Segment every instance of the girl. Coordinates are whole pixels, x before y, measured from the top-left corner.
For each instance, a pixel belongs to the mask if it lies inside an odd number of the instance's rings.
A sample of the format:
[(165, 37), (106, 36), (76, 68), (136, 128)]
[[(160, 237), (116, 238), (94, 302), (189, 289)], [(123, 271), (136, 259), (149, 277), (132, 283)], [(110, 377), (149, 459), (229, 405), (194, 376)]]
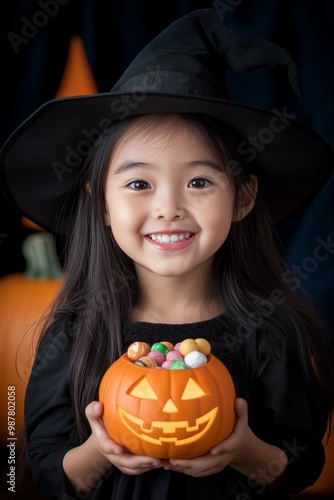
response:
[[(37, 112), (9, 141), (2, 151), (3, 177), (9, 194), (32, 219), (45, 227), (56, 226), (61, 195), (64, 226), (71, 231), (66, 257), (64, 286), (55, 303), (41, 339), (26, 394), (25, 421), (29, 461), (37, 486), (47, 498), (138, 499), (171, 499), (175, 494), (191, 500), (273, 498), (283, 499), (313, 483), (320, 474), (324, 463), (323, 439), (333, 403), (333, 380), (323, 325), (304, 296), (298, 298), (288, 286), (291, 278), (274, 241), (273, 224), (295, 211), (321, 187), (328, 172), (331, 152), (325, 143), (309, 129), (285, 117), (291, 127), (287, 134), (278, 115), (231, 103), (226, 99), (211, 96), (217, 84), (222, 93), (222, 71), (217, 69), (217, 45), (225, 44), (220, 56), (239, 65), (245, 51), (235, 55), (236, 42), (244, 38), (224, 28), (213, 11), (195, 11), (172, 25), (142, 52), (108, 95), (58, 101)], [(238, 396), (235, 405), (236, 421), (232, 434), (203, 457), (163, 460), (153, 457), (132, 455), (109, 438), (102, 420), (103, 406), (97, 399), (99, 383), (105, 371), (136, 339), (152, 343), (163, 338), (175, 343), (190, 337), (205, 337), (211, 344), (213, 353), (225, 363), (233, 378)], [(271, 132), (275, 128), (278, 136), (250, 161), (251, 147), (245, 145), (251, 134), (262, 138), (265, 124)], [(17, 173), (21, 167), (23, 142), (31, 149), (23, 155), (32, 180), (32, 194), (24, 194)], [(46, 145), (41, 152), (30, 142), (38, 131)], [(254, 60), (264, 53), (262, 42), (247, 40), (254, 48)], [(292, 62), (284, 52), (269, 46), (279, 61)], [(52, 115), (55, 134), (46, 125)], [(305, 152), (301, 159), (296, 151), (303, 145)], [(36, 175), (38, 167), (43, 169), (43, 177)], [(42, 208), (37, 201), (46, 195)], [(187, 74), (179, 73), (186, 63)], [(246, 67), (252, 60), (248, 51)], [(88, 156), (83, 166), (80, 156)], [(315, 155), (319, 162), (311, 166)]]

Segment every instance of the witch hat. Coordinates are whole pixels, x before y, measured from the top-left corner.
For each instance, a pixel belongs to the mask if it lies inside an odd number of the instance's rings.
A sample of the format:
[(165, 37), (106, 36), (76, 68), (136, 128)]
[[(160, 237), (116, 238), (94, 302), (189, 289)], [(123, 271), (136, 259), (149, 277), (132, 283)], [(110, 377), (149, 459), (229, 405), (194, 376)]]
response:
[[(225, 75), (228, 68), (240, 73), (264, 66), (285, 65), (290, 82), (295, 92), (299, 94), (296, 66), (289, 54), (282, 48), (270, 42), (241, 34), (225, 26), (213, 9), (199, 9), (175, 21), (145, 47), (132, 62), (110, 92), (52, 100), (43, 105), (13, 132), (0, 152), (0, 171), (2, 187), (9, 201), (25, 216), (47, 230), (54, 231), (57, 218), (94, 142), (111, 123), (126, 117), (151, 113), (198, 113), (217, 118), (241, 138), (238, 148), (246, 166), (252, 162), (256, 164), (256, 172), (267, 193), (272, 217), (275, 222), (284, 220), (299, 210), (317, 194), (328, 178), (333, 169), (333, 151), (325, 140), (304, 124), (277, 110), (266, 110), (230, 100), (225, 87)], [(65, 214), (62, 231), (69, 230), (70, 213)], [(254, 148), (254, 139), (261, 139), (262, 148)], [(77, 201), (72, 193), (72, 206)]]

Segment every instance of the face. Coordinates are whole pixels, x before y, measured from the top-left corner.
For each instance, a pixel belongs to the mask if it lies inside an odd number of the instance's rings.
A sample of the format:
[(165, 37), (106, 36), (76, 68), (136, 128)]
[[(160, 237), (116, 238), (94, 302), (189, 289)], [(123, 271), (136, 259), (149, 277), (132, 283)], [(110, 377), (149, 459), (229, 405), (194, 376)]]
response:
[(120, 247), (133, 261), (138, 274), (143, 271), (162, 276), (183, 276), (210, 268), (214, 254), (226, 240), (234, 218), (234, 198), (231, 186), (216, 153), (198, 133), (180, 119), (166, 117), (159, 128), (150, 126), (145, 122), (144, 127), (140, 127), (141, 119), (129, 127), (115, 148), (111, 158), (105, 186), (106, 214), (106, 223), (110, 225), (115, 239)]

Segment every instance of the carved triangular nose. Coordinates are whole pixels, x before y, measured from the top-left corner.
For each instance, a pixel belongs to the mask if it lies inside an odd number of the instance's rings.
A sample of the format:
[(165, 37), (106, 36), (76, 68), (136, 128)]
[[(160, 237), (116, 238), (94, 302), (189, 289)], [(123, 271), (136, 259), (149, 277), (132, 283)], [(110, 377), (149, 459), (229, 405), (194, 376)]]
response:
[(168, 399), (168, 400), (162, 409), (162, 411), (166, 412), (167, 413), (174, 413), (178, 412), (178, 410), (176, 406), (172, 400), (170, 399)]

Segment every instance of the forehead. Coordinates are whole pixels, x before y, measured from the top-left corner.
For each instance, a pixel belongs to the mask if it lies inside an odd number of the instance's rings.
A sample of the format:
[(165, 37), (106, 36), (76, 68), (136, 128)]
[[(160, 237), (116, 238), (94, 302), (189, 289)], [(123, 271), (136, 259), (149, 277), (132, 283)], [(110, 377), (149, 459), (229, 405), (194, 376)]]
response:
[(180, 147), (187, 153), (205, 152), (217, 157), (217, 152), (208, 135), (205, 135), (190, 122), (180, 115), (170, 115), (154, 115), (137, 117), (134, 121), (130, 122), (114, 146), (110, 159), (111, 163), (121, 155), (131, 154), (129, 155), (138, 154), (147, 151), (163, 151), (176, 146)]

